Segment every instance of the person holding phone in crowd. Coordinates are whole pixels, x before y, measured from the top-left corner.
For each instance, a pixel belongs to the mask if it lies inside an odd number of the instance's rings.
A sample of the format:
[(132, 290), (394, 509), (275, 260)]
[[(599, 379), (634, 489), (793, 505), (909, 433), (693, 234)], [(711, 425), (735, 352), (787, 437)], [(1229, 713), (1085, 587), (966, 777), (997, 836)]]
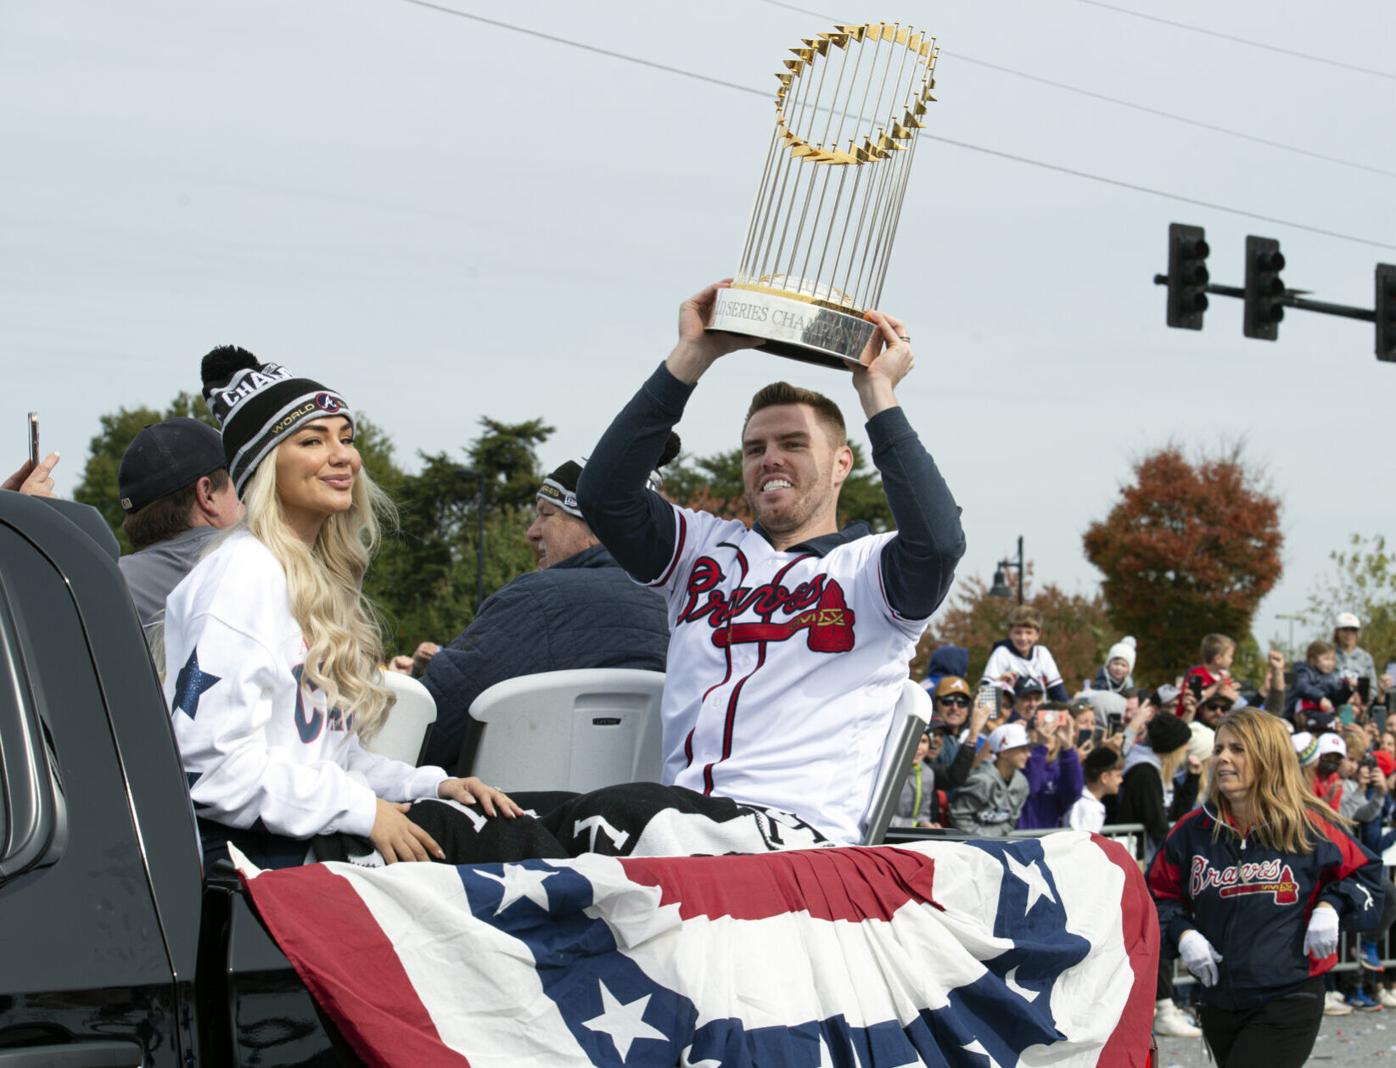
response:
[(1307, 788), (1283, 721), (1265, 712), (1245, 707), (1226, 715), (1217, 727), (1211, 780), (1204, 804), (1177, 822), (1149, 867), (1148, 882), (1158, 909), (1162, 938), (1201, 984), (1201, 1030), (1220, 1068), (1297, 1068), (1308, 1060), (1325, 1010), (1324, 974), (1336, 964), (1340, 925), (1356, 931), (1375, 929), (1382, 919), (1384, 896), (1379, 861), (1349, 836), (1347, 822)]
[(52, 473), (60, 458), (59, 452), (50, 453), (41, 460), (40, 455), (38, 423), (38, 412), (29, 412), (26, 425), (29, 438), (29, 457), (19, 468), (0, 485), (0, 489), (18, 492), (33, 496), (50, 497), (56, 495)]
[(1074, 744), (1076, 727), (1068, 709), (1064, 707), (1045, 706), (1038, 711), (1030, 729), (1032, 744), (1029, 758), (1023, 770), (1029, 784), (1029, 794), (1017, 821), (1018, 829), (1045, 829), (1058, 827), (1067, 813), (1081, 795), (1084, 779), (1079, 756)]

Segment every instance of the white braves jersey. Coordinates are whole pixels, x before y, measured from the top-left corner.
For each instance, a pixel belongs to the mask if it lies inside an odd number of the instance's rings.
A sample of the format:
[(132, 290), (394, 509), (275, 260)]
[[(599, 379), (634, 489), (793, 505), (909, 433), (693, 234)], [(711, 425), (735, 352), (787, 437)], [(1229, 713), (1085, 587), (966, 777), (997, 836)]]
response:
[(676, 541), (674, 556), (654, 586), (666, 594), (671, 631), (663, 705), (664, 783), (794, 813), (840, 844), (858, 843), (891, 721), (917, 640), (929, 621), (903, 619), (888, 605), (881, 582), (881, 551), (894, 534), (868, 535), (837, 546), (823, 556), (807, 551), (780, 551), (740, 522), (675, 507)]
[(1040, 682), (1045, 691), (1063, 683), (1062, 676), (1049, 650), (1041, 644), (1035, 644), (1026, 658), (1019, 655), (1011, 644), (998, 644), (992, 651), (984, 669), (981, 681), (991, 681), (1011, 693), (1011, 689), (1001, 682), (1001, 676), (1010, 671), (1019, 678), (1031, 677)]

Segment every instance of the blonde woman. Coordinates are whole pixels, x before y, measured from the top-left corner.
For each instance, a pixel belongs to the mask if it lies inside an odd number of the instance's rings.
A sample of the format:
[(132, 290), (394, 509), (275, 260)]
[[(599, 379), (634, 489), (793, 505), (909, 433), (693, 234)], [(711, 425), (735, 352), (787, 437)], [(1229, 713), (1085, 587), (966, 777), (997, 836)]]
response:
[(350, 408), (336, 392), (233, 347), (211, 351), (203, 360), (204, 395), (221, 425), (230, 474), (246, 507), (246, 519), (196, 566), (168, 598), (164, 639), (166, 687), (174, 729), (208, 855), (230, 840), (260, 864), (279, 867), (301, 862), (310, 838), (342, 832), (367, 838), (386, 862), (443, 859), (443, 851), (428, 833), (408, 817), (408, 801), (437, 797), (479, 807), (489, 816), (516, 817), (520, 811), (507, 796), (473, 778), (451, 778), (439, 767), (418, 768), (368, 752), (360, 744), (380, 727), (392, 701), (378, 670), (380, 637), (360, 586), (378, 536), (378, 513), (392, 508), (361, 467)]
[(1158, 910), (1165, 950), (1174, 948), (1202, 985), (1201, 1027), (1220, 1068), (1262, 1064), (1274, 1068), (1303, 1065), (1313, 1047), (1325, 1005), (1323, 974), (1336, 963), (1340, 924), (1355, 930), (1374, 929), (1381, 921), (1384, 894), (1378, 861), (1347, 834), (1345, 821), (1308, 788), (1283, 721), (1269, 713), (1245, 707), (1224, 717), (1217, 728), (1210, 785), (1203, 805), (1177, 822), (1149, 869), (1149, 882)]

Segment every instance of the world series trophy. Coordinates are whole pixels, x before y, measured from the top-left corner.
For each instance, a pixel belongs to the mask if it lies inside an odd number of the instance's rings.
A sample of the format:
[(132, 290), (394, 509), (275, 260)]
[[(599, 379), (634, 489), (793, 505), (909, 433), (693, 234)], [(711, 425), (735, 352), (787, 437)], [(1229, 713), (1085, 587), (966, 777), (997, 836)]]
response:
[(731, 287), (719, 291), (709, 328), (763, 338), (763, 351), (838, 368), (854, 366), (875, 328), (862, 314), (879, 303), (917, 139), (932, 94), (938, 48), (934, 38), (897, 24), (842, 25), (802, 42), (777, 76), (776, 121), (740, 264)]

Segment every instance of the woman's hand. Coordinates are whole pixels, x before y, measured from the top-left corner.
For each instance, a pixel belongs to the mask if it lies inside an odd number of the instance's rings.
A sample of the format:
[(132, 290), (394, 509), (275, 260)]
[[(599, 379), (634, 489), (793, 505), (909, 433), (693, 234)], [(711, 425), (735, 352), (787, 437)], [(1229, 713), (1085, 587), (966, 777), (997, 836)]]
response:
[(431, 859), (444, 860), (444, 853), (432, 837), (421, 827), (410, 820), (406, 815), (410, 807), (407, 803), (394, 803), (377, 798), (377, 808), (373, 827), (369, 836), (371, 842), (387, 864), (403, 861), (427, 861)]
[(493, 817), (498, 815), (510, 819), (523, 815), (523, 810), (503, 792), (486, 784), (476, 777), (446, 779), (438, 786), (438, 796), (444, 799), (453, 800), (466, 805), (479, 804), (486, 815)]
[(1214, 986), (1218, 979), (1218, 964), (1224, 959), (1216, 951), (1207, 938), (1193, 928), (1181, 935), (1178, 942), (1179, 954), (1186, 968), (1206, 987)]
[(1304, 939), (1303, 948), (1305, 955), (1322, 960), (1334, 955), (1337, 950), (1339, 931), (1338, 915), (1331, 905), (1321, 902), (1313, 909)]

